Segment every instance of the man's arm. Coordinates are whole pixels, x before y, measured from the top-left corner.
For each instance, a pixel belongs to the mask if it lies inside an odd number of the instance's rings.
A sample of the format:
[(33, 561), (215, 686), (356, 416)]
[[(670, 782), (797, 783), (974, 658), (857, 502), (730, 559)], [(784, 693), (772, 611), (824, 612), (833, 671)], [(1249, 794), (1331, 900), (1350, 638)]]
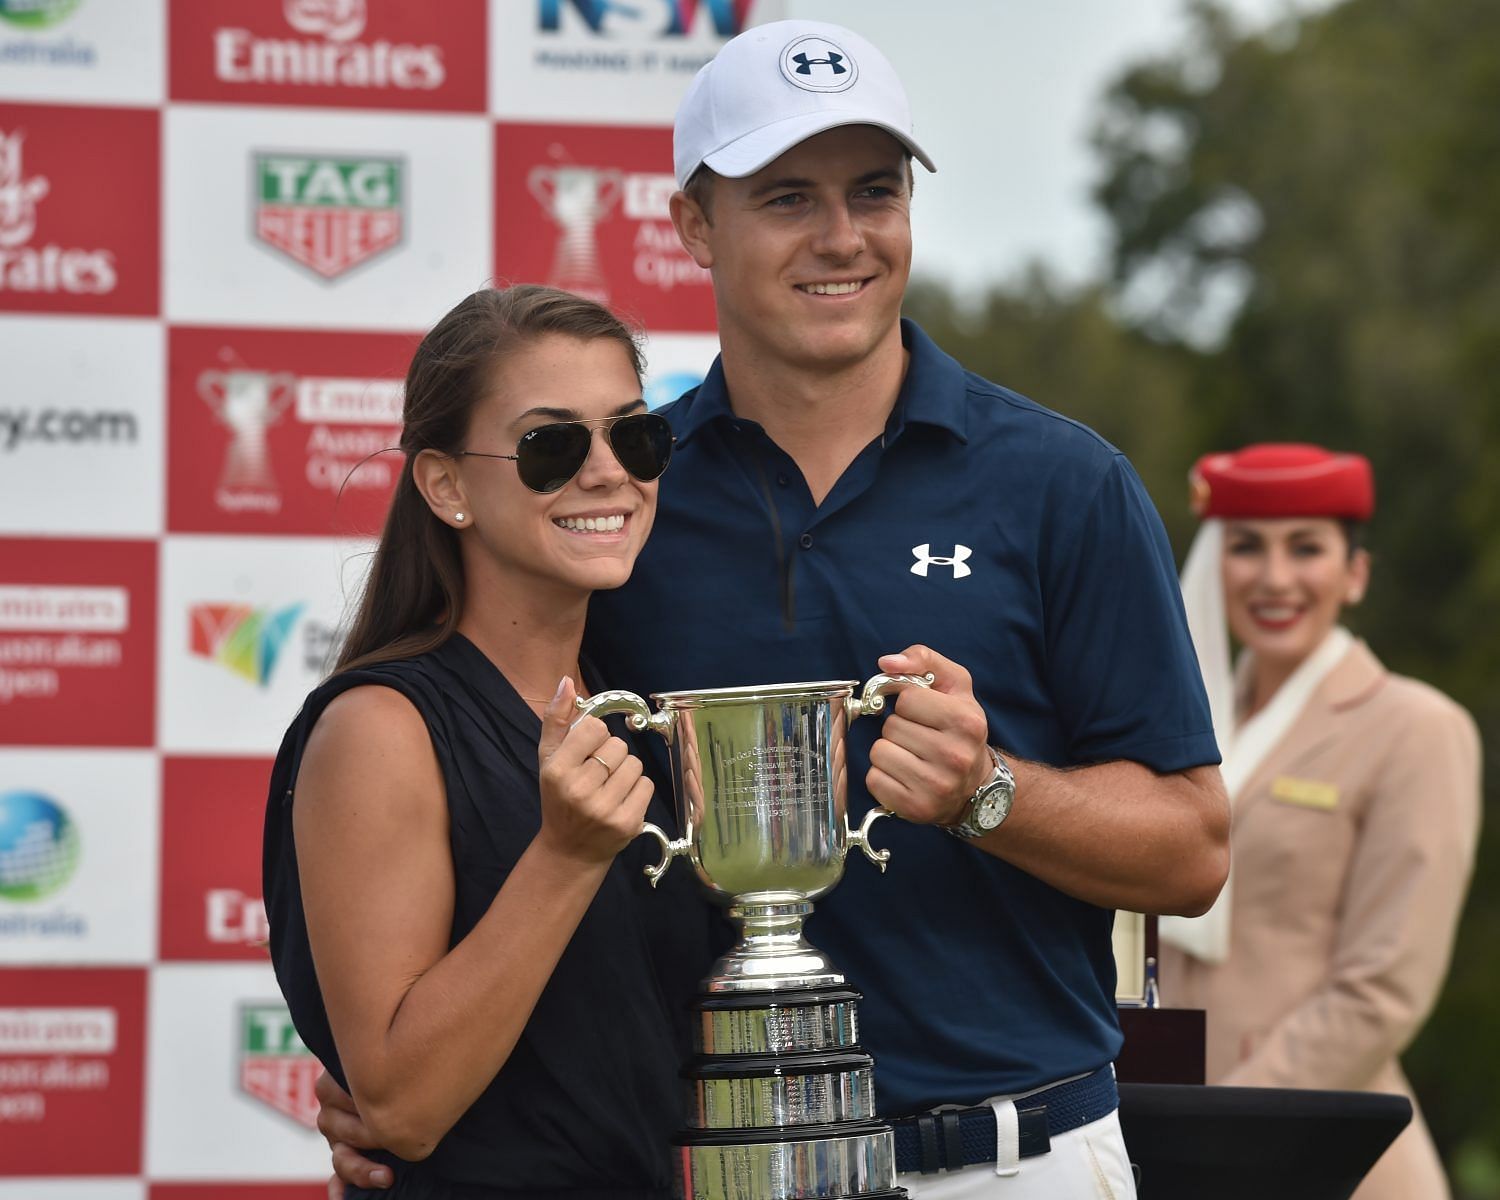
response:
[[(996, 830), (971, 843), (1070, 895), (1100, 906), (1152, 913), (1200, 915), (1211, 905), (1228, 875), (1229, 808), (1217, 767), (1203, 766), (1165, 775), (1125, 759), (1063, 770), (1020, 759), (998, 747), (1016, 777), (1015, 801), (1009, 816)], [(969, 799), (994, 769), (987, 747), (988, 725), (966, 669), (920, 644), (880, 659), (880, 669), (893, 673), (934, 673), (932, 689), (904, 688), (871, 751), (867, 786), (875, 800), (909, 821), (927, 824), (952, 824), (963, 818)]]

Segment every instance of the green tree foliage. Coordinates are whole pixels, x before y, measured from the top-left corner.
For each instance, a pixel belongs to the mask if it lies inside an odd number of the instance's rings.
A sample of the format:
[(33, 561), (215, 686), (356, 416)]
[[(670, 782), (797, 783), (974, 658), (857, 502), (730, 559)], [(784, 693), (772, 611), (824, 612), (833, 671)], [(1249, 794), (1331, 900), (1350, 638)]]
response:
[(1115, 230), (1113, 278), (1069, 295), (1037, 275), (993, 292), (979, 311), (959, 307), (934, 287), (915, 288), (909, 309), (969, 366), (1092, 424), (1135, 459), (1181, 549), (1186, 531), (1184, 475), (1198, 453), (1267, 440), (1304, 440), (1365, 452), (1374, 461), (1380, 499), (1369, 537), (1377, 566), (1370, 597), (1351, 621), (1394, 669), (1428, 680), (1466, 705), (1480, 722), (1490, 764), (1485, 837), (1449, 983), (1437, 1012), (1405, 1060), (1463, 1196), (1500, 1197), (1500, 917), (1500, 344), (1500, 7), (1491, 0), (1354, 0), (1269, 30), (1243, 31), (1210, 0), (1195, 2), (1191, 45), (1126, 73), (1107, 94), (1095, 138), (1104, 173), (1097, 195)]

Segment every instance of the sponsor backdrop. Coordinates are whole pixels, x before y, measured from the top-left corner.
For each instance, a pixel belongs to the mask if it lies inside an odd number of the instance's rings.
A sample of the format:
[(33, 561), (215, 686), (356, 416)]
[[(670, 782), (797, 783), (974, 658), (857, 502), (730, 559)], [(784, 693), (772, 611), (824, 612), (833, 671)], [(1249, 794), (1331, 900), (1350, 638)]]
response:
[(303, 694), (321, 675), (364, 572), (397, 472), (402, 375), (421, 333), (466, 293), (489, 282), (550, 281), (598, 298), (649, 330), (647, 400), (657, 406), (698, 382), (717, 349), (708, 279), (678, 247), (669, 222), (671, 113), (688, 80), (729, 35), (785, 13), (774, 0), (0, 0), (0, 1200), (315, 1200), (328, 1157), (313, 1127), (315, 1063), (291, 1027), (266, 958), (258, 844), (269, 761)]

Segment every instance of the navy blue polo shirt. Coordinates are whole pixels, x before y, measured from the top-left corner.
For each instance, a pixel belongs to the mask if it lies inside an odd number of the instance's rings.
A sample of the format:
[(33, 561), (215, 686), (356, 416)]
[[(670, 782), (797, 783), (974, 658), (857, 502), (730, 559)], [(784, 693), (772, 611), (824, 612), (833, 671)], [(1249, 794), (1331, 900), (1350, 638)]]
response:
[[(592, 598), (589, 649), (612, 684), (640, 692), (843, 678), (862, 680), (877, 671), (877, 657), (922, 642), (970, 670), (996, 747), (1057, 767), (1128, 758), (1165, 773), (1219, 761), (1205, 697), (1186, 627), (1170, 547), (1146, 491), (1124, 456), (1087, 428), (966, 371), (909, 321), (902, 325), (910, 366), (884, 433), (861, 452), (818, 506), (793, 461), (757, 424), (734, 415), (719, 362), (700, 386), (664, 409), (679, 438), (673, 463), (661, 483), (656, 526), (627, 586)], [(862, 992), (861, 1036), (877, 1062), (877, 1104), (886, 1116), (1025, 1090), (1111, 1062), (1122, 1044), (1115, 1009), (1111, 911), (1082, 902), (936, 828), (886, 821), (875, 827), (875, 841), (893, 852), (884, 876), (857, 855), (808, 923), (807, 934)], [(862, 784), (878, 718), (850, 727), (849, 811), (855, 823), (872, 802)]]

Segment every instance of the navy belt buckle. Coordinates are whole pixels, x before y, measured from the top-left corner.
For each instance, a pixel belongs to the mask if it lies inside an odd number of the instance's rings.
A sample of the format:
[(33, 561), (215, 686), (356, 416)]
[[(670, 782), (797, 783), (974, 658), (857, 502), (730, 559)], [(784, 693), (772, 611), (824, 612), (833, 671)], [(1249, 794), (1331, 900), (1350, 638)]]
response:
[(1019, 1158), (1025, 1158), (1050, 1153), (1050, 1128), (1046, 1103), (1025, 1108), (1017, 1107), (1019, 1138)]

